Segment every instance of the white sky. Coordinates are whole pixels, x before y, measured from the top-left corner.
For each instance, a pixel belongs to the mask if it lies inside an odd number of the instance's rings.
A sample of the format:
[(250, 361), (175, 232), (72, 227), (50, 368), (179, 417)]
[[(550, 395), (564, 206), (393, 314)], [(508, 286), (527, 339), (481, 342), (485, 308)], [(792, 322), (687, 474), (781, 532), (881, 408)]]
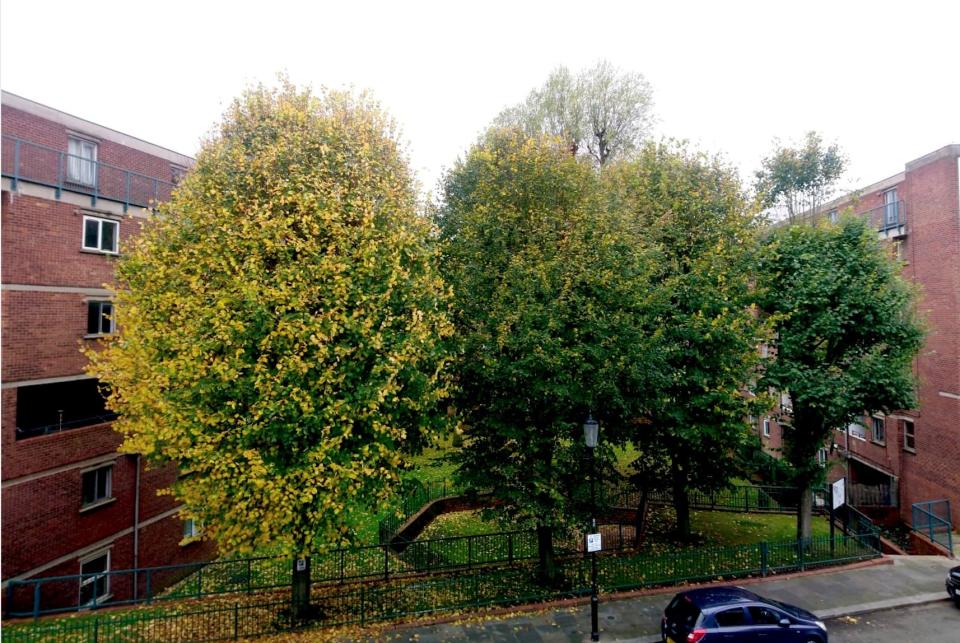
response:
[(653, 86), (658, 135), (688, 139), (704, 150), (723, 154), (748, 178), (771, 149), (773, 137), (796, 141), (810, 128), (839, 143), (852, 161), (843, 187), (854, 188), (902, 171), (904, 163), (950, 143), (960, 143), (960, 1), (874, 1), (658, 2), (542, 2), (486, 0), (435, 2), (304, 1), (101, 1), (4, 0), (0, 8), (0, 85), (6, 90), (183, 153), (192, 154), (230, 100), (251, 82), (270, 81), (282, 70), (298, 85), (368, 88), (401, 125), (413, 166), (429, 189), (503, 107), (520, 101), (560, 63), (578, 70), (606, 57), (622, 69), (643, 72)]

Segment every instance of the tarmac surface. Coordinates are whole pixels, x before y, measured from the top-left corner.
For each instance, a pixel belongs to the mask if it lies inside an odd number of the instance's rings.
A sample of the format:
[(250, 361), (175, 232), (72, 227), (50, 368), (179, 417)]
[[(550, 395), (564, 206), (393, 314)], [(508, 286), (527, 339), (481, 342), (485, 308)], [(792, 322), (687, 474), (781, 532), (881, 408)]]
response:
[[(734, 581), (730, 584), (747, 586), (759, 594), (806, 608), (826, 620), (922, 605), (948, 600), (944, 585), (947, 572), (957, 561), (937, 556), (888, 556), (877, 563), (788, 576)], [(472, 642), (539, 643), (572, 643), (590, 640), (590, 609), (588, 603), (562, 606), (534, 612), (481, 616), (475, 619), (421, 626), (407, 625), (384, 631), (375, 639), (385, 641), (416, 641), (420, 643)], [(660, 641), (659, 629), (662, 611), (678, 588), (670, 588), (626, 597), (601, 596), (599, 610), (600, 640), (640, 643)], [(960, 619), (958, 629), (944, 636), (960, 633)]]

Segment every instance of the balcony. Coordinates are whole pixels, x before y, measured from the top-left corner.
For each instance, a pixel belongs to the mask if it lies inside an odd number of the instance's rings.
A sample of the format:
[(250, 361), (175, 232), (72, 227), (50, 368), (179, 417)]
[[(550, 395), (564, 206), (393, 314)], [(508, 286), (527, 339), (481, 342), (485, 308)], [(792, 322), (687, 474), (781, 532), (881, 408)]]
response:
[(55, 190), (56, 198), (60, 199), (64, 191), (85, 195), (91, 198), (91, 207), (95, 207), (99, 199), (121, 203), (125, 212), (131, 207), (153, 208), (170, 198), (174, 183), (75, 155), (4, 134), (2, 138), (2, 176), (11, 180), (11, 189), (16, 190), (20, 181), (46, 186)]
[(857, 215), (865, 217), (876, 226), (881, 239), (893, 239), (905, 237), (907, 233), (906, 207), (903, 200), (882, 205)]

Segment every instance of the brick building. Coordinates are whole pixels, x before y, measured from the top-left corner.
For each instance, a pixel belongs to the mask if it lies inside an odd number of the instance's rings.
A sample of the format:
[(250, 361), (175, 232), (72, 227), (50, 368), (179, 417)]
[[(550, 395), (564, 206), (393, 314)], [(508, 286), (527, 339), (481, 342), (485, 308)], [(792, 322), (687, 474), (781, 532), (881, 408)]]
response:
[(192, 164), (191, 158), (3, 91), (2, 106), (2, 581), (76, 574), (93, 574), (64, 584), (61, 597), (45, 596), (44, 602), (60, 600), (87, 603), (130, 598), (134, 590), (126, 577), (97, 575), (105, 571), (195, 561), (212, 556), (211, 544), (184, 539), (196, 530), (178, 517), (178, 507), (169, 496), (157, 496), (157, 490), (169, 486), (178, 473), (172, 468), (148, 468), (138, 457), (116, 453), (121, 439), (113, 431), (96, 381), (84, 374), (85, 359), (78, 349), (113, 331), (111, 295), (103, 286), (112, 280), (115, 261), (151, 213), (151, 206), (168, 197), (175, 182)]
[[(904, 171), (822, 206), (816, 216), (834, 219), (846, 211), (867, 217), (903, 263), (903, 275), (920, 286), (919, 310), (926, 323), (928, 335), (913, 368), (919, 383), (919, 407), (886, 415), (867, 416), (859, 423), (839, 428), (834, 437), (834, 457), (827, 474), (830, 481), (847, 475), (850, 503), (865, 507), (896, 507), (901, 520), (910, 524), (912, 503), (944, 499), (950, 500), (953, 525), (960, 525), (960, 145), (951, 144), (906, 164)], [(766, 429), (761, 418), (759, 431), (764, 446), (773, 451), (781, 446), (782, 434), (775, 421), (768, 421)]]

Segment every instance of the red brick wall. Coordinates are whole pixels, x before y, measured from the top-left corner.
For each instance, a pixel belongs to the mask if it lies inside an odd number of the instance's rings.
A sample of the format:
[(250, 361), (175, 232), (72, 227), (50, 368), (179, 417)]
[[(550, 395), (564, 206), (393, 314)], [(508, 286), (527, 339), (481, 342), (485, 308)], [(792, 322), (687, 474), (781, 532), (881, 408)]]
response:
[[(2, 219), (3, 233), (2, 242), (4, 283), (99, 288), (113, 281), (116, 260), (114, 256), (82, 250), (83, 213), (97, 214), (72, 204), (27, 196), (13, 195), (4, 191)], [(126, 215), (119, 222), (120, 237), (118, 248), (121, 255), (129, 242), (139, 231), (144, 219)]]
[[(3, 104), (2, 108), (3, 134), (11, 136), (59, 150), (67, 153), (69, 134), (65, 126)], [(171, 162), (144, 152), (124, 146), (109, 140), (90, 135), (91, 140), (98, 142), (97, 161), (168, 182), (172, 181)], [(21, 153), (21, 160), (26, 162), (33, 153), (43, 164), (55, 166), (56, 158), (48, 153), (43, 154), (31, 148), (23, 147)], [(102, 178), (107, 181), (112, 180), (109, 173), (103, 173)], [(85, 134), (80, 128), (76, 133)]]

